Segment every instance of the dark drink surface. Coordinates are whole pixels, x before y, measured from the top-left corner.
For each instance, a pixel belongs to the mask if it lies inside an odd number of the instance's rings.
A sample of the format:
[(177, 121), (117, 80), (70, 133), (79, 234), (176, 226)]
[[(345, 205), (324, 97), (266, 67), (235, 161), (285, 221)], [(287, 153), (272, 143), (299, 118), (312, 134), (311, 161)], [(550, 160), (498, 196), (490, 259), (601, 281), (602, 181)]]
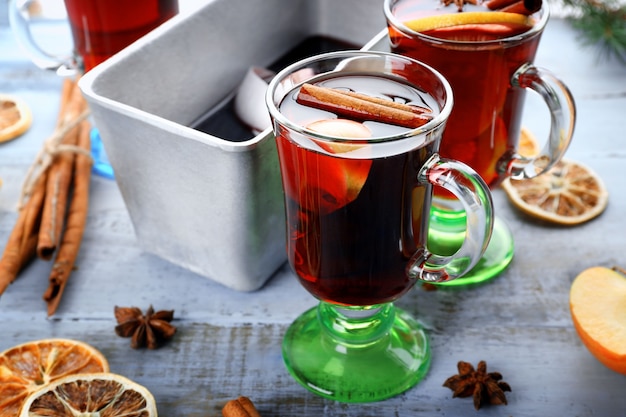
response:
[(178, 0), (65, 0), (65, 4), (71, 24), (73, 38), (77, 53), (83, 60), (84, 70), (88, 71), (135, 41), (178, 13)]
[[(430, 206), (431, 187), (418, 184), (418, 172), (426, 160), (435, 152), (437, 142), (416, 143), (414, 149), (394, 149), (394, 143), (389, 144), (389, 151), (382, 154), (372, 155), (368, 140), (330, 143), (323, 141), (307, 144), (299, 141), (297, 133), (282, 130), (277, 136), (286, 200), (287, 226), (287, 252), (289, 261), (304, 287), (318, 299), (338, 304), (362, 306), (374, 305), (395, 300), (415, 284), (406, 274), (407, 264), (418, 248), (425, 246), (428, 211), (423, 209)], [(432, 108), (435, 112), (439, 111), (430, 97), (406, 84), (377, 76), (354, 76), (348, 75), (318, 81), (317, 84), (337, 89), (344, 89)], [(315, 121), (336, 117), (328, 112), (301, 105), (295, 102), (296, 90), (284, 97), (279, 110), (293, 122), (306, 126)], [(409, 129), (376, 122), (364, 121), (374, 137), (396, 135)]]
[[(252, 139), (258, 134), (250, 126), (246, 125), (237, 115), (235, 109), (235, 98), (234, 93), (224, 101), (208, 111), (197, 121), (193, 123), (191, 127), (200, 131), (229, 141), (240, 142)], [(320, 35), (314, 35), (304, 39), (282, 55), (268, 66), (269, 70), (276, 72), (297, 61), (317, 54), (334, 51), (359, 49), (361, 46), (338, 39)]]
[[(516, 70), (526, 63), (533, 62), (540, 38), (539, 34), (514, 41), (499, 42), (503, 39), (510, 39), (529, 31), (532, 27), (516, 24), (475, 24), (455, 26), (424, 32), (422, 36), (407, 36), (389, 24), (389, 35), (393, 52), (417, 59), (433, 67), (444, 75), (450, 83), (454, 92), (454, 106), (445, 130), (440, 150), (442, 156), (464, 162), (477, 171), (493, 189), (504, 177), (503, 167), (498, 165), (502, 157), (515, 151), (518, 142), (524, 101), (524, 90), (512, 85), (511, 80)], [(405, 4), (416, 4), (415, 8), (398, 6), (395, 13), (398, 20), (408, 22), (428, 15), (446, 13), (458, 13), (454, 4), (447, 8), (442, 7), (439, 0), (417, 0)], [(465, 11), (477, 11), (478, 7), (465, 4)], [(438, 38), (452, 42), (437, 42)]]

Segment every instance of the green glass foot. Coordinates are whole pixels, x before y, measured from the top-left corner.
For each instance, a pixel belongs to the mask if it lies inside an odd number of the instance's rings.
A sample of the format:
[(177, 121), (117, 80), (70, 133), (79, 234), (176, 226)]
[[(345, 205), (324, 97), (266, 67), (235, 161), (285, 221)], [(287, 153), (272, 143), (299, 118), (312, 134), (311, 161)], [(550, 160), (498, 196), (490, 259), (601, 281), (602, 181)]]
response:
[(283, 355), (286, 366), (293, 377), (307, 389), (323, 397), (342, 402), (354, 403), (380, 401), (399, 394), (416, 385), (429, 370), (431, 355), (428, 340), (422, 327), (406, 313), (389, 304), (367, 309), (357, 308), (339, 308), (323, 302), (317, 307), (309, 310), (299, 317), (288, 329), (283, 342)]
[[(492, 236), (484, 255), (473, 269), (462, 277), (452, 281), (436, 284), (444, 286), (456, 286), (480, 284), (494, 278), (507, 268), (514, 256), (514, 243), (512, 234), (505, 222), (495, 216)], [(465, 235), (465, 212), (446, 213), (433, 209), (431, 215), (431, 222), (429, 230), (428, 245), (429, 250), (435, 253), (446, 255), (453, 254), (459, 247)]]

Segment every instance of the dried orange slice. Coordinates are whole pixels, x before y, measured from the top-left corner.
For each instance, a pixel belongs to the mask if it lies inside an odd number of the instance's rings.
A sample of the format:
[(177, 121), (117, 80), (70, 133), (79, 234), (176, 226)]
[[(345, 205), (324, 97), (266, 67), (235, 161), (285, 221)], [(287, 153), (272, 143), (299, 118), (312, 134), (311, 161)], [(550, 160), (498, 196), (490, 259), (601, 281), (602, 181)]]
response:
[(29, 107), (24, 101), (16, 97), (10, 95), (0, 94), (0, 143), (13, 139), (21, 135), (28, 130), (32, 122), (32, 115)]
[(410, 29), (416, 32), (423, 32), (455, 26), (481, 24), (505, 24), (525, 26), (532, 26), (532, 18), (521, 14), (505, 12), (464, 12), (462, 13), (451, 13), (429, 16), (407, 21), (403, 23)]
[(526, 128), (522, 128), (520, 134), (519, 142), (518, 147), (518, 152), (521, 156), (528, 157), (533, 157), (539, 154), (539, 146), (537, 141), (533, 134)]
[(45, 385), (60, 378), (73, 374), (81, 373), (108, 372), (109, 368), (108, 361), (100, 352), (91, 346), (82, 342), (66, 339), (45, 339), (25, 343), (6, 350), (0, 354), (0, 417), (14, 417), (18, 415), (23, 403), (30, 394)]
[(604, 267), (591, 267), (580, 273), (575, 279), (572, 284), (569, 297), (571, 314), (574, 326), (582, 342), (593, 355), (603, 364), (614, 371), (626, 375), (626, 276), (618, 270), (614, 270)]
[(515, 180), (508, 178), (503, 182), (502, 186), (513, 205), (529, 215), (551, 222), (564, 225), (576, 225), (590, 220), (601, 214), (608, 204), (608, 192), (601, 178), (593, 171), (581, 163), (567, 160), (562, 160), (547, 172), (532, 179)]
[(148, 389), (125, 377), (111, 373), (84, 374), (70, 375), (40, 389), (27, 398), (19, 417), (41, 417), (45, 416), (66, 417), (86, 416), (127, 417), (157, 417), (157, 411), (155, 399)]

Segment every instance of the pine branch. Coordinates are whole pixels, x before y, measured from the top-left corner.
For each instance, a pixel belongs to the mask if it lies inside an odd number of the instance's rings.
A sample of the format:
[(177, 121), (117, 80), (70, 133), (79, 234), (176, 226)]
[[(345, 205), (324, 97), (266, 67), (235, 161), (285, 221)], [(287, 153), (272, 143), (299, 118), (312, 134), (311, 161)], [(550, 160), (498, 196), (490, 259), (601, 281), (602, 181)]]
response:
[(626, 66), (626, 5), (620, 3), (616, 0), (562, 0), (565, 5), (571, 7), (575, 13), (569, 19), (574, 28), (578, 29), (584, 37), (584, 45), (598, 46), (599, 56), (606, 59), (615, 58)]

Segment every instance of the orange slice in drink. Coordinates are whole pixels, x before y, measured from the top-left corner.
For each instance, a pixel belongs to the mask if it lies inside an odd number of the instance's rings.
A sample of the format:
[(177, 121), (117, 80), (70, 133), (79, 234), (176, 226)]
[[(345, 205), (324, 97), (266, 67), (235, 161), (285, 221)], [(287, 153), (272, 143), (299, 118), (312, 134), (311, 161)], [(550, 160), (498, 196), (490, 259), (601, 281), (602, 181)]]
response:
[(451, 27), (465, 25), (489, 24), (498, 25), (516, 25), (528, 27), (532, 25), (532, 20), (527, 16), (521, 14), (505, 12), (464, 12), (462, 13), (451, 13), (429, 16), (411, 20), (404, 22), (407, 27), (416, 32), (424, 32)]
[(79, 341), (64, 339), (44, 339), (25, 343), (6, 350), (0, 354), (0, 417), (17, 416), (26, 398), (41, 387), (65, 376), (79, 373), (98, 372), (108, 372), (109, 366), (105, 357), (97, 350), (91, 346)]
[(516, 180), (508, 178), (503, 182), (502, 186), (513, 205), (522, 211), (534, 217), (550, 222), (563, 225), (576, 225), (590, 220), (601, 214), (608, 204), (608, 193), (601, 178), (589, 168), (578, 162), (562, 160), (551, 169), (543, 174), (531, 179)]
[(155, 399), (148, 389), (125, 377), (111, 373), (74, 374), (60, 379), (49, 385), (43, 387), (28, 397), (19, 415), (21, 417), (47, 417), (51, 416), (64, 417), (91, 416), (122, 417), (138, 416), (147, 417), (157, 417), (157, 411)]
[(16, 97), (10, 95), (0, 94), (0, 143), (11, 140), (21, 135), (28, 130), (32, 122), (32, 117), (30, 109), (24, 101)]

